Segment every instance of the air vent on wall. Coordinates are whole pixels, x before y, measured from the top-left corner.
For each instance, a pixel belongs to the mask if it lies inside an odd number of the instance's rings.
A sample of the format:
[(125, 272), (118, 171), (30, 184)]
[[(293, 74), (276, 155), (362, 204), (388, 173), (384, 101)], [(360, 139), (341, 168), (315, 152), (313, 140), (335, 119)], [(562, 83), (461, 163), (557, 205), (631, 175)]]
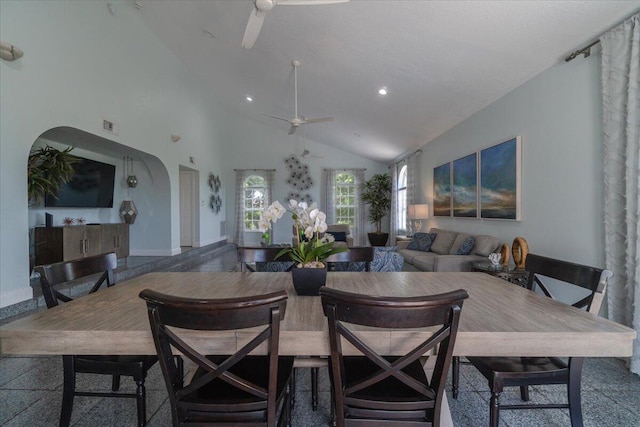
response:
[(116, 135), (118, 134), (118, 127), (115, 123), (105, 119), (103, 121), (103, 130)]

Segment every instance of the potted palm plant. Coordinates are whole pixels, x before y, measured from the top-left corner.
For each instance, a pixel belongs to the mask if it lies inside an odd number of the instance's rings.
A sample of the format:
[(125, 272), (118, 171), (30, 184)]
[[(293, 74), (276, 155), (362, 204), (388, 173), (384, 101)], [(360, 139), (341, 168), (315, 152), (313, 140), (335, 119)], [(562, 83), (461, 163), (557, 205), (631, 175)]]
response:
[[(28, 193), (28, 200), (29, 206), (34, 206), (39, 200), (48, 195), (55, 197), (60, 185), (68, 181), (72, 176), (74, 172), (73, 165), (78, 160), (74, 156), (70, 154), (74, 147), (69, 147), (63, 150), (59, 150), (53, 147), (48, 145), (32, 150), (29, 155), (27, 169)], [(34, 238), (34, 228), (29, 228), (29, 256), (30, 272), (32, 272), (35, 259), (34, 249), (35, 245)]]
[(372, 246), (384, 246), (388, 239), (389, 233), (382, 233), (382, 220), (390, 213), (391, 203), (392, 182), (389, 174), (376, 174), (365, 182), (362, 197), (364, 202), (369, 205), (368, 217), (370, 222), (376, 225), (376, 232), (368, 234), (369, 241)]
[(47, 195), (55, 196), (61, 184), (66, 182), (70, 179), (74, 172), (73, 165), (77, 160), (70, 152), (75, 147), (69, 147), (63, 150), (59, 150), (53, 147), (47, 145), (31, 151), (28, 160), (28, 168), (27, 172), (28, 182), (28, 198), (31, 204), (36, 202), (41, 198)]

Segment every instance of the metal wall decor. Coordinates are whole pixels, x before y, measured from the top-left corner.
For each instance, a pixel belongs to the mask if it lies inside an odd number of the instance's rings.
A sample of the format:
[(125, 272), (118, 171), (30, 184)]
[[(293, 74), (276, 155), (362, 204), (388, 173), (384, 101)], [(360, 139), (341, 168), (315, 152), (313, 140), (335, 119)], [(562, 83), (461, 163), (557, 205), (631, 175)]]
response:
[(216, 175), (211, 172), (208, 175), (208, 186), (210, 187), (212, 194), (211, 193), (209, 204), (214, 213), (218, 214), (220, 212), (222, 205), (222, 201), (218, 193), (221, 188), (221, 181), (219, 175)]
[(208, 184), (212, 192), (217, 194), (219, 191), (221, 187), (221, 181), (219, 175), (215, 175), (211, 171), (208, 176)]
[(308, 203), (312, 203), (312, 199), (310, 193), (303, 194), (303, 192), (309, 190), (313, 185), (313, 181), (309, 173), (309, 166), (301, 162), (297, 157), (292, 155), (284, 160), (289, 170), (289, 176), (287, 180), (287, 183), (292, 186), (295, 190), (289, 194), (289, 199), (293, 199), (299, 201), (304, 201)]
[(220, 212), (222, 205), (222, 201), (219, 195), (212, 194), (210, 197), (210, 207), (216, 214)]

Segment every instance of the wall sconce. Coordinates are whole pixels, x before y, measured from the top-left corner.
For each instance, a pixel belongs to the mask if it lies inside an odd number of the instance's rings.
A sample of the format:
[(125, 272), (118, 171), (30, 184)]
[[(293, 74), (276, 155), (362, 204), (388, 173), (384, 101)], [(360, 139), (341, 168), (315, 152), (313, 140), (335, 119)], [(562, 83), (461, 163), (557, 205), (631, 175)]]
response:
[(171, 140), (175, 143), (176, 143), (181, 140), (181, 136), (180, 135), (172, 134), (171, 136)]
[(420, 232), (422, 229), (422, 220), (429, 218), (429, 204), (415, 204), (413, 205), (409, 205), (408, 210), (408, 217), (411, 221), (411, 227), (409, 235), (413, 235), (414, 232)]
[(18, 59), (22, 57), (24, 53), (23, 51), (15, 46), (5, 42), (0, 41), (0, 58), (9, 61), (13, 61)]

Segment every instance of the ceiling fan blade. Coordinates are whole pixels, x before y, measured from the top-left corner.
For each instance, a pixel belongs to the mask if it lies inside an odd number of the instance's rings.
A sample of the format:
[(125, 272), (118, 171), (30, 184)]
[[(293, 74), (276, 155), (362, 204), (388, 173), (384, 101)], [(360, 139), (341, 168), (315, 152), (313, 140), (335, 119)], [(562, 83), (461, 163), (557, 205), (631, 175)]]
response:
[(266, 12), (261, 11), (255, 7), (254, 7), (249, 18), (245, 31), (242, 43), (242, 47), (246, 49), (251, 49), (254, 45), (260, 32), (264, 22)]
[(263, 115), (280, 120), (285, 121), (290, 123), (292, 121), (289, 119), (283, 118), (275, 116), (269, 114), (263, 113)]
[(294, 134), (297, 129), (300, 126), (296, 126), (292, 125), (289, 130), (288, 135), (290, 135)]
[(334, 120), (334, 118), (332, 117), (325, 117), (323, 118), (317, 118), (305, 119), (305, 123), (312, 123), (329, 122)]
[(336, 4), (349, 2), (351, 0), (277, 0), (276, 3), (278, 5), (293, 5), (297, 6), (302, 5), (319, 5)]

